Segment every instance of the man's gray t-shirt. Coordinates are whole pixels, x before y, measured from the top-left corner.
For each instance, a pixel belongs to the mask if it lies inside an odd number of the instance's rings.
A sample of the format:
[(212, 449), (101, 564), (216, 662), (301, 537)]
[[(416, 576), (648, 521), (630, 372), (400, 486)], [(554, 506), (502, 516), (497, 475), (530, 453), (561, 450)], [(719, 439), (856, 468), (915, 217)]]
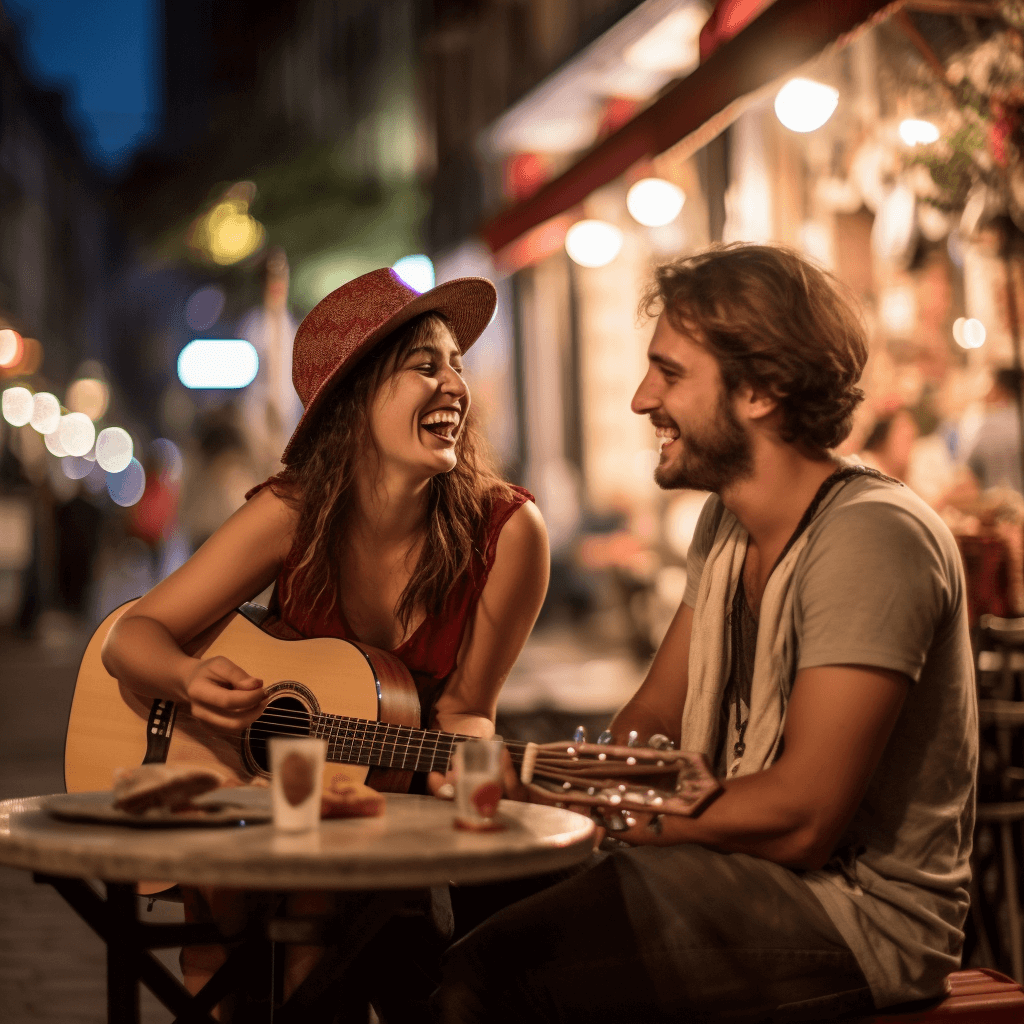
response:
[[(859, 807), (824, 869), (801, 873), (858, 960), (878, 1006), (935, 995), (945, 975), (958, 968), (968, 903), (969, 861), (973, 833), (978, 733), (973, 667), (966, 612), (964, 579), (957, 545), (939, 516), (906, 487), (867, 475), (850, 478), (807, 528), (808, 541), (794, 568), (796, 669), (843, 664), (883, 668), (903, 673), (913, 681), (890, 738)], [(685, 603), (694, 606), (702, 570), (721, 516), (721, 500), (713, 495), (703, 509), (688, 556)]]

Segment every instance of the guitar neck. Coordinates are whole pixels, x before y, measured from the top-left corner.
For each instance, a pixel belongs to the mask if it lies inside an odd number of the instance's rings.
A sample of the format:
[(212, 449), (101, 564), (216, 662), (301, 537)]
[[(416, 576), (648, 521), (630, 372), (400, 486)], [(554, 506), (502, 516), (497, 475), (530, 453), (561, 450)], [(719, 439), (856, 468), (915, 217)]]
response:
[[(324, 715), (311, 722), (311, 734), (328, 742), (327, 758), (329, 762), (425, 772), (434, 771), (447, 772), (454, 744), (473, 737), (433, 730), (416, 728), (363, 719)], [(522, 760), (524, 744), (507, 745), (514, 765), (518, 768)]]

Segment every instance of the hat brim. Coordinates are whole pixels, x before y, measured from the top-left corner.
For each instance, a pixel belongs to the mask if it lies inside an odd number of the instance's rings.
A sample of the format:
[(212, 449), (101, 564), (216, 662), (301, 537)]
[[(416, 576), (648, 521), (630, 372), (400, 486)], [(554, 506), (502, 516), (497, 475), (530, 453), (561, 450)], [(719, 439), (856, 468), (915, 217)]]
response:
[(465, 353), (480, 336), (493, 318), (497, 302), (497, 293), (492, 282), (484, 278), (462, 278), (443, 283), (414, 297), (362, 341), (357, 351), (339, 365), (319, 386), (306, 403), (303, 413), (281, 456), (281, 462), (287, 465), (294, 456), (296, 449), (306, 438), (324, 400), (360, 362), (380, 348), (380, 344), (405, 323), (426, 312), (438, 312), (447, 320), (461, 352)]

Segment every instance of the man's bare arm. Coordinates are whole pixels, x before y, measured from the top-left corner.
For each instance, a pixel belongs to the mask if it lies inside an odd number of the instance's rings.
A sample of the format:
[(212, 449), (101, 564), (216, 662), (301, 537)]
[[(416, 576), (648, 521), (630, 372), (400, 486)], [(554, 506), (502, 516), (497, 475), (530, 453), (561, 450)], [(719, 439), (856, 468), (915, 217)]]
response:
[(860, 803), (896, 721), (910, 684), (906, 676), (896, 672), (860, 666), (832, 666), (804, 669), (797, 674), (786, 718), (784, 752), (773, 765), (761, 772), (725, 781), (725, 792), (694, 819), (664, 815), (660, 836), (644, 826), (646, 819), (616, 837), (630, 843), (670, 845), (691, 841), (724, 852), (743, 852), (794, 868), (817, 869), (827, 860)]

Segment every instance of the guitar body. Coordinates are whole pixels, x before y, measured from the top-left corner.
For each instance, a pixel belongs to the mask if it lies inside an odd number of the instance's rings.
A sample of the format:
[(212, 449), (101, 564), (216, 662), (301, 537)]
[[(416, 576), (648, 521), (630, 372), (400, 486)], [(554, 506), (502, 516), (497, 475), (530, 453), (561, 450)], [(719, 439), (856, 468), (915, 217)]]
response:
[[(412, 679), (404, 665), (387, 652), (335, 638), (287, 640), (273, 636), (238, 612), (232, 612), (198, 637), (186, 648), (194, 655), (226, 657), (263, 680), (271, 699), (263, 715), (240, 738), (228, 737), (209, 731), (180, 705), (135, 694), (108, 674), (100, 659), (101, 647), (113, 624), (134, 602), (114, 610), (97, 629), (83, 654), (68, 724), (65, 752), (65, 782), (68, 793), (111, 789), (114, 770), (152, 762), (183, 763), (212, 767), (240, 785), (268, 778), (265, 741), (268, 730), (307, 733), (312, 716), (341, 716), (414, 727), (420, 724), (419, 699)], [(325, 784), (339, 774), (348, 780), (367, 783), (380, 790), (403, 791), (409, 788), (413, 772), (330, 762), (325, 769)]]

